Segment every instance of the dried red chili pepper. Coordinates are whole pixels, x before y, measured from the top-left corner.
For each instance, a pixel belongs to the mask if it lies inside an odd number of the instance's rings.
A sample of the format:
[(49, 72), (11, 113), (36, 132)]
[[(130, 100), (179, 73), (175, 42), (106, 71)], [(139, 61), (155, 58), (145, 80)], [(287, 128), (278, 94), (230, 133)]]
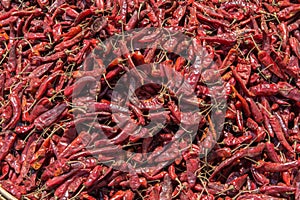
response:
[(62, 113), (66, 110), (67, 106), (67, 104), (66, 103), (63, 103), (59, 104), (50, 110), (42, 114), (37, 118), (33, 122), (38, 130), (41, 130), (45, 128), (50, 126), (51, 125), (56, 121), (58, 120)]
[(13, 112), (12, 118), (11, 118), (9, 123), (3, 128), (5, 130), (14, 128), (18, 122), (21, 116), (21, 101), (17, 93), (13, 92), (13, 93), (9, 95), (9, 99), (11, 103), (12, 109), (12, 114)]
[(259, 161), (259, 165), (256, 167), (260, 170), (262, 170), (266, 172), (281, 172), (288, 171), (290, 169), (294, 168), (299, 167), (299, 161), (297, 160), (293, 161), (284, 163), (273, 163), (269, 162)]
[(242, 158), (246, 156), (250, 157), (254, 157), (261, 154), (261, 153), (265, 147), (265, 144), (263, 143), (259, 143), (257, 147), (252, 147), (244, 149), (242, 149), (237, 152), (231, 157), (228, 159), (224, 161), (218, 166), (216, 168), (212, 174), (211, 173), (210, 180), (211, 180), (225, 167), (231, 164), (236, 160)]

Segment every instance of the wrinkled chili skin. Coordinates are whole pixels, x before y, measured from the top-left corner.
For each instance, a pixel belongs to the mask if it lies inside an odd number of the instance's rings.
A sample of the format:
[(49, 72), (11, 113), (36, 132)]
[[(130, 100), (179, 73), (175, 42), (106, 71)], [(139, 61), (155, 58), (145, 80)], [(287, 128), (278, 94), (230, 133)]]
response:
[[(249, 1), (245, 0), (225, 1), (190, 1), (88, 0), (53, 0), (21, 1), (1, 0), (0, 5), (0, 173), (1, 197), (4, 189), (18, 199), (85, 199), (94, 200), (145, 199), (201, 199), (205, 200), (220, 199), (300, 199), (299, 153), (300, 149), (299, 121), (300, 95), (300, 33), (299, 28), (300, 2), (296, 0), (288, 1)], [(115, 90), (121, 79), (131, 83), (121, 85), (126, 89), (119, 91)], [(195, 137), (191, 137), (190, 127), (195, 127)], [(134, 77), (126, 76), (131, 71)], [(151, 83), (158, 80), (163, 84)], [(140, 82), (140, 88), (133, 88)], [(163, 147), (170, 147), (168, 152)], [(142, 165), (142, 170), (135, 170)]]
[(5, 130), (14, 128), (18, 122), (19, 118), (20, 120), (21, 114), (21, 101), (17, 93), (14, 93), (9, 96), (9, 97), (12, 107), (12, 111), (13, 115), (9, 122), (4, 129)]
[(34, 123), (37, 128), (37, 129), (41, 129), (45, 128), (49, 126), (56, 121), (59, 117), (64, 111), (67, 107), (66, 103), (61, 103), (63, 104), (58, 105), (52, 109), (39, 116), (39, 117), (35, 119), (33, 123)]

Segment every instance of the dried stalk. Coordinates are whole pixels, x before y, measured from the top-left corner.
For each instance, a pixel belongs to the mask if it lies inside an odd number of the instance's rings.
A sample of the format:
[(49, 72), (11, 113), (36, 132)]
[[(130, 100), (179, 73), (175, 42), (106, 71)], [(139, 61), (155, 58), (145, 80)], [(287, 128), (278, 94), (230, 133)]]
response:
[(0, 200), (4, 199), (5, 200), (18, 200), (18, 199), (9, 193), (4, 189), (1, 187), (1, 184), (0, 187), (0, 191), (1, 197), (0, 195)]

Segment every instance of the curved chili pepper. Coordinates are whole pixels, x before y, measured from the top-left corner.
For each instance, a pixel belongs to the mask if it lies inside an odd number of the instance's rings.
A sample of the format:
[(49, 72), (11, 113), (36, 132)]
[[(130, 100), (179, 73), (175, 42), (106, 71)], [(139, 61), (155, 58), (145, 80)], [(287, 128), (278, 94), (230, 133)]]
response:
[(5, 109), (0, 111), (2, 112), (1, 115), (3, 125), (9, 123), (11, 119), (13, 114), (13, 110), (11, 105), (9, 104), (3, 108), (5, 108)]
[(17, 126), (15, 129), (15, 133), (19, 134), (17, 135), (22, 135), (27, 133), (33, 129), (34, 128), (34, 124), (32, 124), (28, 126)]
[(56, 177), (60, 175), (70, 171), (70, 167), (67, 162), (67, 159), (61, 158), (52, 163), (46, 167), (41, 176), (41, 180), (46, 181), (54, 177)]
[(73, 24), (75, 26), (77, 25), (89, 16), (93, 15), (95, 14), (95, 10), (93, 9), (87, 9), (85, 10), (78, 15)]
[(13, 93), (9, 95), (9, 99), (12, 106), (12, 113), (13, 113), (12, 117), (10, 121), (3, 129), (4, 130), (11, 129), (15, 127), (19, 120), (21, 116), (21, 101), (18, 95), (18, 94), (13, 92)]
[(240, 85), (243, 91), (246, 95), (250, 97), (254, 97), (254, 94), (250, 91), (248, 89), (245, 84), (243, 80), (233, 67), (230, 67), (232, 71), (232, 73), (236, 80)]
[(251, 135), (242, 135), (244, 136), (236, 137), (230, 136), (225, 138), (223, 141), (226, 146), (233, 146), (240, 145), (245, 142), (248, 141), (249, 141), (253, 138), (252, 137)]
[(124, 141), (129, 138), (129, 134), (127, 133), (134, 132), (136, 130), (137, 126), (135, 123), (131, 122), (132, 123), (127, 123), (120, 133), (118, 135), (111, 139), (111, 143), (112, 142), (115, 144), (119, 144), (123, 142)]
[(274, 131), (275, 132), (276, 136), (281, 144), (290, 152), (294, 152), (293, 148), (290, 145), (286, 139), (283, 132), (282, 131), (280, 124), (276, 117), (273, 115), (269, 117), (271, 126)]
[(257, 184), (261, 185), (265, 185), (269, 184), (270, 180), (269, 182), (269, 179), (266, 178), (263, 174), (258, 172), (254, 167), (251, 167), (251, 172)]
[(55, 72), (52, 74), (42, 82), (41, 86), (40, 86), (35, 95), (35, 99), (38, 100), (40, 100), (42, 96), (46, 91), (49, 85), (50, 84), (54, 82), (57, 77), (61, 72), (62, 71), (59, 71)]
[(90, 187), (97, 182), (101, 180), (105, 177), (111, 172), (112, 168), (108, 168), (103, 166), (97, 165), (90, 173), (86, 181), (83, 183), (84, 187), (88, 188)]
[(46, 138), (48, 139), (45, 139), (38, 151), (34, 154), (30, 162), (32, 167), (36, 170), (38, 170), (42, 165), (46, 158), (46, 156), (48, 149), (50, 145), (50, 138)]
[(69, 172), (65, 174), (55, 177), (46, 181), (45, 186), (47, 190), (50, 190), (56, 187), (61, 184), (65, 181), (71, 176), (78, 172), (80, 170), (76, 169), (74, 169)]
[(246, 98), (247, 101), (249, 102), (251, 111), (252, 113), (252, 115), (254, 119), (257, 123), (262, 123), (263, 121), (263, 117), (261, 112), (257, 105), (254, 101), (254, 100), (250, 98)]
[(283, 96), (289, 99), (291, 99), (297, 102), (299, 102), (300, 100), (300, 90), (295, 87), (292, 86), (286, 82), (278, 82), (277, 86), (278, 86), (279, 93)]
[(56, 198), (62, 198), (66, 191), (67, 191), (68, 187), (77, 177), (78, 176), (75, 176), (71, 177), (71, 178), (67, 180), (63, 183), (55, 190), (54, 194)]
[(241, 96), (235, 88), (235, 87), (231, 85), (231, 87), (234, 93), (238, 98), (241, 102), (242, 104), (242, 109), (244, 110), (246, 117), (249, 117), (251, 114), (250, 109), (244, 97)]
[(41, 130), (45, 128), (50, 126), (51, 125), (56, 121), (58, 120), (58, 119), (65, 110), (67, 108), (67, 104), (66, 103), (63, 103), (59, 104), (50, 110), (42, 114), (34, 120), (34, 124), (38, 130)]
[(42, 76), (51, 69), (54, 65), (54, 63), (48, 63), (44, 64), (36, 68), (29, 74), (28, 78), (40, 78)]
[(272, 161), (278, 163), (282, 162), (281, 161), (281, 160), (278, 155), (275, 151), (274, 144), (269, 142), (267, 142), (266, 145), (266, 152), (268, 156), (271, 160)]
[(91, 135), (89, 133), (85, 132), (81, 132), (64, 150), (59, 156), (60, 157), (68, 158), (70, 156), (80, 151), (86, 147), (90, 141), (91, 137)]
[(85, 76), (83, 77), (78, 80), (72, 85), (68, 87), (64, 90), (64, 94), (67, 98), (68, 97), (72, 95), (73, 97), (78, 96), (83, 89), (86, 85), (87, 84), (91, 84), (96, 83), (96, 79), (94, 77), (90, 76)]
[(254, 157), (261, 154), (261, 153), (265, 147), (265, 144), (263, 143), (259, 143), (257, 147), (252, 147), (244, 149), (242, 149), (237, 152), (231, 157), (228, 159), (224, 161), (219, 165), (216, 167), (214, 171), (211, 175), (209, 179), (212, 180), (213, 180), (216, 175), (225, 167), (231, 164), (238, 159), (242, 158), (246, 156), (250, 157)]
[(15, 142), (17, 138), (15, 133), (10, 132), (12, 131), (7, 131), (5, 132), (5, 136), (4, 140), (5, 144), (4, 146), (3, 144), (0, 150), (0, 161), (2, 161), (8, 154), (10, 149), (11, 149)]
[[(35, 152), (36, 149), (38, 144), (37, 145), (37, 141), (32, 141), (31, 141), (27, 147), (25, 152), (23, 154), (21, 158), (22, 162), (22, 166), (21, 168), (20, 175), (16, 181), (18, 184), (22, 182), (23, 178), (25, 178), (26, 177), (28, 172), (30, 168), (30, 161)], [(36, 135), (33, 135), (32, 140), (34, 140), (34, 139)]]

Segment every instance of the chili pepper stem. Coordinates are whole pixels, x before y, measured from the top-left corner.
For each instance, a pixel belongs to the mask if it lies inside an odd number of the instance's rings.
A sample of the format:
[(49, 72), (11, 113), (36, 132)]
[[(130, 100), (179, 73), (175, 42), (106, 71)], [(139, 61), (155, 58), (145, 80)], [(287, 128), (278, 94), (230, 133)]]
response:
[(250, 158), (246, 157), (243, 157), (246, 159), (256, 164), (258, 164), (258, 162)]
[(5, 189), (2, 188), (0, 184), (0, 194), (6, 198), (6, 199), (11, 200), (17, 200), (17, 198), (16, 198), (5, 190)]
[(233, 185), (231, 185), (226, 189), (224, 189), (224, 190), (217, 193), (219, 195), (225, 194), (225, 192), (232, 190), (234, 190), (235, 189)]
[(106, 83), (110, 89), (114, 89), (113, 88), (109, 83), (106, 78), (105, 74), (103, 74), (103, 77)]
[(240, 192), (231, 199), (233, 200), (237, 199), (240, 195), (244, 193), (253, 192), (254, 193), (259, 191), (259, 189), (254, 189), (256, 190), (244, 190), (238, 191)]
[(25, 112), (29, 112), (37, 102), (37, 99), (34, 100), (34, 101), (30, 106)]
[(81, 195), (80, 194), (86, 187), (83, 185), (79, 191), (71, 198), (68, 200), (76, 200), (77, 196)]
[(206, 182), (205, 181), (204, 183), (202, 179), (199, 179), (201, 183), (203, 186), (203, 188), (207, 194), (209, 194), (208, 190), (206, 186)]
[(143, 200), (145, 199), (142, 195), (140, 191), (136, 190), (137, 193), (141, 198)]
[(75, 161), (68, 161), (67, 164), (69, 165), (75, 163), (80, 163), (84, 166), (84, 170), (86, 168), (86, 164), (84, 162), (77, 160), (73, 160)]
[(261, 51), (254, 39), (251, 33), (250, 36), (255, 46), (258, 51)]
[(35, 132), (36, 128), (35, 126), (32, 131), (30, 131), (28, 135), (25, 137), (24, 141), (26, 142), (31, 135)]

